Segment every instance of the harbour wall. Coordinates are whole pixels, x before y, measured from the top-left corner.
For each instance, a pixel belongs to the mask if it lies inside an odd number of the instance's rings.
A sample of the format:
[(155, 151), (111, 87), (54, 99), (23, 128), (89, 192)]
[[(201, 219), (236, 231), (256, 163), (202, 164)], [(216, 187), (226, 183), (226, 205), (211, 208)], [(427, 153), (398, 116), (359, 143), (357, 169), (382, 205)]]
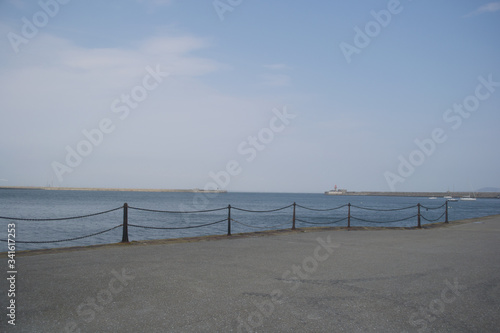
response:
[(226, 190), (214, 190), (192, 189), (137, 189), (115, 188), (89, 188), (67, 187), (45, 187), (23, 186), (15, 186), (9, 187), (5, 186), (1, 186), (0, 189), (16, 190), (17, 189), (42, 190), (59, 190), (82, 191), (112, 191), (135, 192), (169, 192), (192, 193), (226, 193)]
[(500, 196), (500, 192), (477, 192), (473, 193), (467, 192), (388, 192), (366, 191), (348, 191), (341, 194), (330, 194), (332, 195), (355, 196), (388, 196), (411, 197), (433, 197), (442, 198), (445, 196), (451, 196), (454, 198), (460, 198), (465, 196), (469, 196), (479, 198), (497, 198)]

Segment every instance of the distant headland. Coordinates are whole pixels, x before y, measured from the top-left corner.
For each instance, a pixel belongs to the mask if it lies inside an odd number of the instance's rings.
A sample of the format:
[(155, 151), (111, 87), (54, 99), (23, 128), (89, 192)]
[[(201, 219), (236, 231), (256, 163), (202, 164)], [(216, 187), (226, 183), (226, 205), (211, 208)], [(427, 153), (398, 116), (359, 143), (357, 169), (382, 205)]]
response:
[(225, 193), (228, 191), (219, 189), (215, 190), (195, 189), (139, 189), (117, 188), (90, 188), (68, 187), (47, 187), (25, 186), (0, 186), (0, 189), (13, 190), (25, 189), (34, 190), (56, 190), (79, 191), (112, 191), (135, 192), (161, 192), (200, 193)]

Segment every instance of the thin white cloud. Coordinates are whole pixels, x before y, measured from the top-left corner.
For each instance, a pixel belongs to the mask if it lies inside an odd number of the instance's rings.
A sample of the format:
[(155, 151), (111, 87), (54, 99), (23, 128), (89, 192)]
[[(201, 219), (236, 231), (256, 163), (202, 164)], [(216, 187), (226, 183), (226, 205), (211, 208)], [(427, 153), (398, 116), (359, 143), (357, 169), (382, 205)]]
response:
[[(191, 52), (209, 47), (207, 40), (188, 35), (180, 36), (173, 36), (169, 35), (151, 38), (140, 42), (132, 48), (86, 48), (76, 45), (70, 41), (50, 35), (41, 33), (37, 38), (30, 42), (30, 52), (23, 52), (10, 58), (10, 68), (26, 68), (26, 64), (36, 67), (51, 68), (67, 71), (79, 70), (81, 75), (95, 74), (117, 79), (116, 74), (120, 78), (124, 75), (129, 77), (142, 72), (146, 64), (161, 64), (163, 69), (172, 75), (187, 76), (195, 77), (216, 71), (224, 66), (211, 59), (195, 56)], [(0, 27), (0, 33), (8, 28)]]
[(467, 17), (483, 14), (486, 13), (491, 13), (495, 12), (500, 11), (500, 2), (492, 2), (481, 6), (475, 10), (464, 16)]
[(500, 10), (500, 2), (493, 2), (482, 6), (476, 10), (479, 13), (491, 12), (495, 12)]
[(210, 45), (208, 41), (204, 39), (187, 35), (183, 36), (166, 36), (160, 37), (150, 38), (141, 43), (140, 48), (146, 52), (152, 54), (161, 54), (186, 53), (199, 49), (209, 47)]

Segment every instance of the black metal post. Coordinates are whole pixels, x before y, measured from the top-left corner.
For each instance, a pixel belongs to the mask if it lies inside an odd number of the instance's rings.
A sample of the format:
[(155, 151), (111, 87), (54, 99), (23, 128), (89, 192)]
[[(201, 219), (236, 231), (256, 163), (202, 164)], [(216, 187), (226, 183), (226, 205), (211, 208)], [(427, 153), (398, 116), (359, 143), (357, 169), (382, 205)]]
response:
[(123, 228), (122, 243), (127, 243), (129, 242), (128, 235), (128, 204), (126, 203), (124, 203), (123, 210)]
[(350, 211), (351, 205), (352, 204), (348, 203), (348, 229), (350, 229), (350, 217), (351, 219)]
[(418, 228), (421, 228), (421, 220), (420, 207), (421, 207), (420, 203), (417, 204), (418, 210)]
[(296, 215), (296, 204), (294, 201), (293, 206), (293, 211), (292, 226), (292, 230), (295, 230), (296, 229), (295, 225)]
[(228, 205), (228, 231), (227, 235), (230, 236), (231, 236), (231, 205)]
[(448, 200), (446, 200), (446, 201), (445, 205), (446, 203), (445, 218), (445, 223), (449, 223), (448, 216)]

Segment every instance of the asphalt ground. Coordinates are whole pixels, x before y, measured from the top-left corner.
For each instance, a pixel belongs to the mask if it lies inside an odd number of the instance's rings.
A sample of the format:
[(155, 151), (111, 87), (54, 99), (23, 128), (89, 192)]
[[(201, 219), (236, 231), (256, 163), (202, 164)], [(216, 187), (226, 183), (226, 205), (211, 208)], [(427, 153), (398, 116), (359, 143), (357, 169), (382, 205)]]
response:
[[(188, 242), (178, 241), (154, 242), (49, 251), (17, 252), (15, 281), (9, 278), (6, 254), (0, 255), (5, 278), (0, 280), (1, 332), (419, 332), (500, 332), (500, 215), (490, 217), (461, 221), (426, 229), (377, 229), (361, 230), (327, 229), (209, 238)], [(12, 298), (15, 302), (15, 322), (9, 316)], [(7, 296), (14, 285), (15, 296)]]

